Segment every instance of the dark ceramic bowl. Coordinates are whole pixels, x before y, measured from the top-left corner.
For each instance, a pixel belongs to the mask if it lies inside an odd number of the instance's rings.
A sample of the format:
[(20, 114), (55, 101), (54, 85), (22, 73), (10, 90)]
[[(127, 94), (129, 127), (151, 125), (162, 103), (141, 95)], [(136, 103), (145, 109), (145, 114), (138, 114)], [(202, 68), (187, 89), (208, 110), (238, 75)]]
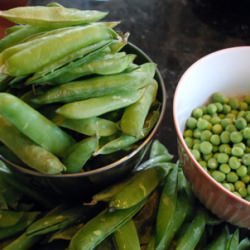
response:
[[(116, 156), (115, 161), (110, 160), (109, 163), (102, 161), (101, 156), (99, 161), (94, 162), (90, 170), (82, 173), (70, 174), (66, 174), (55, 176), (45, 175), (34, 171), (30, 169), (17, 166), (10, 166), (14, 171), (18, 173), (19, 177), (25, 178), (31, 185), (31, 187), (36, 189), (43, 193), (54, 194), (64, 199), (68, 197), (73, 198), (77, 198), (79, 197), (87, 199), (90, 195), (110, 184), (115, 182), (131, 173), (132, 170), (136, 168), (141, 161), (149, 147), (151, 141), (159, 128), (165, 112), (166, 104), (166, 92), (163, 80), (158, 69), (155, 77), (159, 84), (158, 99), (162, 102), (160, 115), (159, 119), (151, 132), (140, 144), (136, 149), (124, 155)], [(137, 54), (136, 63), (140, 64), (152, 61), (146, 54), (133, 44), (129, 43), (125, 48), (125, 52)]]
[(204, 205), (220, 218), (240, 227), (250, 228), (250, 202), (235, 195), (211, 177), (194, 157), (185, 142), (183, 135), (186, 120), (190, 117), (192, 110), (206, 103), (214, 92), (220, 92), (224, 93), (228, 96), (242, 96), (250, 93), (250, 73), (249, 69), (250, 63), (250, 47), (237, 47), (226, 49), (212, 53), (202, 58), (192, 65), (184, 74), (179, 81), (175, 94), (173, 112), (175, 125), (178, 137), (179, 155), (183, 166), (183, 170), (187, 178), (190, 182), (194, 192)]

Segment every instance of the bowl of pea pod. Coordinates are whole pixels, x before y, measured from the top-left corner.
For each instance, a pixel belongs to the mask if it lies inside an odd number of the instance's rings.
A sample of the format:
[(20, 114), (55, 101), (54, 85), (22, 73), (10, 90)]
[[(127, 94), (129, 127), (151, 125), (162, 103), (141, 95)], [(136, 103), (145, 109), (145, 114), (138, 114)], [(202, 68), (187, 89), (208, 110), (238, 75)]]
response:
[(128, 41), (129, 34), (118, 32), (114, 29), (120, 22), (107, 22), (102, 20), (108, 13), (102, 11), (71, 9), (56, 3), (52, 3), (45, 6), (34, 6), (18, 7), (0, 12), (0, 16), (16, 24), (6, 30), (6, 34), (0, 41), (0, 59), (1, 63), (0, 82), (0, 158), (19, 175), (33, 185), (35, 189), (53, 193), (64, 198), (68, 196), (72, 198), (84, 195), (89, 196), (107, 185), (129, 174), (141, 161), (145, 155), (152, 139), (155, 135), (160, 126), (166, 106), (166, 91), (162, 77), (155, 63), (140, 49)]
[(183, 167), (184, 173), (191, 184), (194, 192), (203, 204), (215, 214), (219, 217), (233, 224), (241, 227), (250, 228), (250, 142), (250, 73), (248, 69), (250, 62), (250, 47), (244, 46), (230, 48), (214, 52), (202, 58), (196, 62), (184, 73), (179, 82), (175, 93), (173, 109), (174, 119), (176, 129), (178, 137), (178, 143), (179, 153)]

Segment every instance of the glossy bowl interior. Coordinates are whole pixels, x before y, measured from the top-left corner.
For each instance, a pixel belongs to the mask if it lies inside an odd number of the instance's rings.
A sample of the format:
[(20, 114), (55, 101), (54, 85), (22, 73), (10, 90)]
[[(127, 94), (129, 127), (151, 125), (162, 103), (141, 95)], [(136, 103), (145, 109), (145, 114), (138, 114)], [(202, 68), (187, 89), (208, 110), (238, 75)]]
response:
[[(34, 188), (42, 192), (53, 194), (64, 199), (65, 197), (74, 198), (87, 198), (97, 191), (109, 184), (114, 183), (131, 172), (141, 161), (147, 151), (151, 141), (159, 128), (166, 108), (166, 92), (163, 80), (158, 69), (155, 77), (159, 84), (158, 97), (162, 104), (161, 107), (160, 117), (152, 131), (150, 133), (134, 150), (124, 154), (115, 155), (114, 160), (109, 159), (109, 163), (103, 162), (100, 158), (92, 163), (93, 165), (89, 171), (74, 174), (52, 175), (48, 175), (42, 174), (30, 169), (19, 166), (10, 166), (20, 177), (25, 179)], [(137, 55), (135, 62), (140, 64), (152, 61), (145, 53), (133, 44), (129, 43), (124, 50), (128, 53), (132, 53)]]
[(184, 130), (186, 120), (189, 118), (193, 109), (202, 105), (208, 101), (210, 96), (215, 92), (220, 92), (224, 93), (228, 96), (240, 96), (250, 94), (250, 47), (234, 47), (215, 52), (204, 57), (195, 63), (184, 73), (179, 82), (175, 93), (173, 111), (175, 125), (178, 137), (179, 153), (183, 166), (184, 173), (190, 182), (195, 193), (203, 204), (215, 214), (219, 217), (231, 223), (241, 227), (250, 228), (250, 202), (240, 198), (233, 194), (212, 178), (199, 164), (192, 155), (186, 144), (182, 135)]

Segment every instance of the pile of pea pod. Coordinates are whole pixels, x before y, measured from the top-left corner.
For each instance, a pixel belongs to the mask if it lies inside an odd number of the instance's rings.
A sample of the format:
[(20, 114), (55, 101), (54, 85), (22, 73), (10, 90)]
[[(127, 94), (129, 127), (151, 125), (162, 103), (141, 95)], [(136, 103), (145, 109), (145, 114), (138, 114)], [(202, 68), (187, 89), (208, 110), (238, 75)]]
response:
[(226, 224), (212, 215), (195, 199), (179, 165), (171, 162), (172, 156), (164, 146), (158, 141), (154, 141), (150, 150), (149, 159), (141, 164), (132, 176), (117, 183), (94, 195), (88, 203), (65, 204), (57, 203), (54, 199), (36, 192), (9, 170), (7, 166), (1, 162), (0, 169), (0, 249), (6, 250), (51, 249), (88, 250), (94, 249), (105, 250), (156, 250), (174, 249), (182, 250), (247, 250), (250, 246), (250, 241), (246, 233), (241, 229)]
[(12, 153), (27, 166), (45, 174), (77, 173), (82, 171), (87, 162), (94, 157), (110, 154), (123, 150), (131, 150), (137, 146), (137, 142), (146, 137), (155, 125), (159, 117), (161, 105), (157, 98), (158, 84), (154, 78), (156, 65), (150, 62), (140, 65), (133, 62), (137, 55), (127, 53), (121, 49), (127, 44), (128, 34), (118, 34), (113, 28), (120, 22), (100, 22), (106, 16), (107, 12), (82, 10), (66, 8), (56, 3), (52, 3), (47, 6), (37, 6), (19, 7), (4, 11), (0, 11), (0, 16), (18, 24), (7, 29), (7, 34), (0, 42), (0, 140), (4, 145), (0, 147), (2, 156), (9, 149), (8, 156)]

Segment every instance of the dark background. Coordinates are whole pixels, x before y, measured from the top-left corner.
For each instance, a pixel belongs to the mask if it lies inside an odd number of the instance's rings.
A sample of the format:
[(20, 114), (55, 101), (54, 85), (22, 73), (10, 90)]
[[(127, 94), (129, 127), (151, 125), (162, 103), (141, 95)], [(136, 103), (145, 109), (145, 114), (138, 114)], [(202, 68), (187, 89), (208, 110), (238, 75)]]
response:
[[(248, 45), (250, 41), (250, 1), (246, 0), (171, 0), (96, 0), (90, 1), (86, 0), (58, 0), (56, 1), (67, 7), (74, 7), (82, 9), (96, 9), (109, 11), (108, 20), (121, 20), (121, 25), (117, 28), (124, 32), (128, 31), (131, 33), (129, 40), (138, 46), (143, 50), (157, 63), (164, 80), (168, 95), (167, 110), (164, 120), (157, 136), (169, 149), (173, 154), (177, 155), (176, 136), (172, 116), (172, 105), (174, 92), (179, 79), (182, 74), (190, 65), (203, 56), (217, 50), (229, 47)], [(52, 1), (46, 0), (30, 0), (29, 5), (44, 5)]]

